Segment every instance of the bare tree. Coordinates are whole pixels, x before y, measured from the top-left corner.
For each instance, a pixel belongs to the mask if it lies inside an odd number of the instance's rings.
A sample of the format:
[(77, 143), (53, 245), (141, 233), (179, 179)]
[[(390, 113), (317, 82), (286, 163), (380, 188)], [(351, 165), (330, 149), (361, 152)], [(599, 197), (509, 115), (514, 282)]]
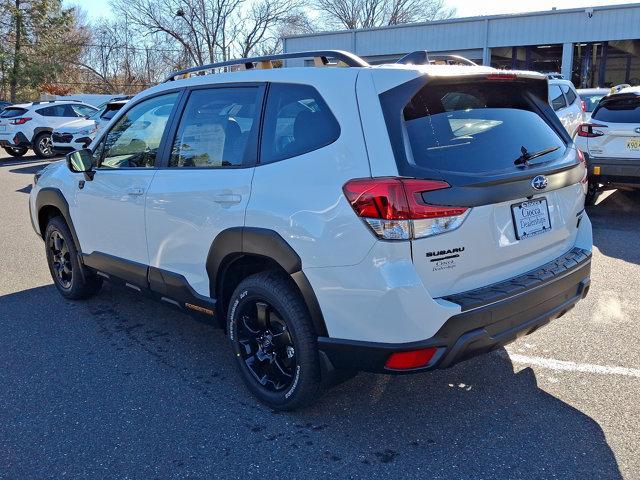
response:
[(246, 0), (112, 0), (112, 5), (118, 17), (125, 18), (142, 36), (168, 39), (181, 48), (193, 64), (200, 65), (228, 59), (230, 55), (239, 56), (247, 56), (267, 42), (276, 43), (277, 39), (275, 33), (278, 26), (299, 9), (299, 0), (260, 0), (253, 2)]
[(446, 19), (455, 16), (455, 9), (446, 6), (445, 0), (314, 0), (314, 6), (320, 13), (327, 26), (331, 28), (345, 28), (349, 29), (368, 28), (417, 22)]

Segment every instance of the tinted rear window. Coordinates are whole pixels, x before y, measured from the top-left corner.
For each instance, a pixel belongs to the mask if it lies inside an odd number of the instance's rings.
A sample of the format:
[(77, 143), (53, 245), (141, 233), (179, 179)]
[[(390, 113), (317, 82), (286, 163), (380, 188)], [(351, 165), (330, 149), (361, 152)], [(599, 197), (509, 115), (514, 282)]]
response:
[(411, 151), (409, 162), (418, 167), (458, 173), (482, 173), (503, 171), (516, 168), (513, 162), (521, 156), (523, 147), (531, 154), (551, 148), (558, 148), (554, 152), (531, 161), (531, 165), (559, 159), (565, 152), (566, 146), (556, 131), (539, 115), (521, 87), (500, 83), (474, 83), (449, 85), (426, 85), (404, 109), (406, 131)]
[(580, 96), (582, 101), (584, 101), (586, 106), (586, 112), (590, 113), (594, 111), (599, 102), (605, 95), (601, 94), (581, 94)]
[(9, 107), (7, 108), (6, 108), (0, 112), (0, 118), (12, 118), (20, 116), (26, 113), (27, 111), (26, 109), (20, 108), (13, 108)]
[(591, 118), (605, 122), (618, 123), (640, 123), (640, 96), (632, 96), (628, 97), (624, 97), (609, 99), (598, 105)]

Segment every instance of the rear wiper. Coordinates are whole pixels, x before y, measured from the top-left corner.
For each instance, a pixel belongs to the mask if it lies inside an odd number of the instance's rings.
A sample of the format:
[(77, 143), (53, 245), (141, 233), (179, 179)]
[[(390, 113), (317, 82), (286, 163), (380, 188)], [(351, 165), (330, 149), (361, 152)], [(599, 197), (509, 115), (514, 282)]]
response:
[(556, 151), (561, 147), (553, 146), (534, 153), (531, 153), (522, 145), (521, 150), (522, 155), (514, 161), (514, 165), (526, 165), (531, 160), (535, 159)]

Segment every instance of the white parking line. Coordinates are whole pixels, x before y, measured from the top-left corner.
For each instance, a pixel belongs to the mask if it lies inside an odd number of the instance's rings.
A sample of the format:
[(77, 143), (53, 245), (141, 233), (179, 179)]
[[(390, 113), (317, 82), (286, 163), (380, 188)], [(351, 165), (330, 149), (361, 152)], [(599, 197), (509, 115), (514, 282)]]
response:
[(629, 368), (616, 366), (605, 366), (567, 361), (563, 361), (538, 357), (532, 357), (511, 353), (508, 356), (514, 363), (537, 366), (557, 371), (571, 371), (607, 375), (620, 375), (630, 377), (640, 378), (640, 369)]

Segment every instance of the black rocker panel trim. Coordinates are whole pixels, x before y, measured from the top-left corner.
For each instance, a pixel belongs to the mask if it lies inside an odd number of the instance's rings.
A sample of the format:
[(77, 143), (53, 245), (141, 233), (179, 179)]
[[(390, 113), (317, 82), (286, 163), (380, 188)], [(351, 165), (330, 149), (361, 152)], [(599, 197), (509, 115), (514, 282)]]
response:
[(95, 270), (115, 277), (142, 289), (148, 289), (148, 284), (147, 276), (148, 272), (148, 266), (143, 264), (123, 259), (122, 258), (99, 252), (93, 252), (90, 254), (84, 254), (83, 257), (85, 265)]
[(193, 289), (184, 276), (154, 267), (149, 267), (148, 277), (150, 289), (157, 294), (176, 301), (190, 310), (200, 311), (202, 313), (210, 314), (197, 309), (193, 306), (215, 312), (216, 300), (199, 294)]
[(83, 256), (85, 265), (90, 268), (103, 273), (109, 276), (109, 280), (135, 287), (144, 293), (152, 293), (170, 303), (190, 311), (198, 312), (211, 316), (215, 310), (216, 300), (198, 294), (189, 284), (186, 278), (182, 275), (142, 264), (100, 252), (94, 252)]
[[(50, 206), (54, 207), (61, 212), (68, 227), (72, 235), (74, 243), (78, 251), (82, 252), (81, 246), (70, 215), (69, 206), (61, 191), (58, 189), (50, 187), (46, 187), (39, 190), (36, 200), (36, 210), (39, 222), (40, 220), (40, 215), (43, 208)], [(40, 236), (44, 238), (44, 232), (41, 228)]]
[(302, 271), (302, 263), (300, 258), (293, 248), (275, 231), (268, 229), (253, 227), (234, 227), (221, 232), (215, 239), (210, 248), (207, 260), (206, 267), (210, 282), (210, 295), (214, 298), (218, 296), (218, 289), (224, 280), (225, 270), (225, 265), (229, 265), (232, 261), (246, 255), (253, 255), (271, 259), (290, 275), (302, 294), (310, 314), (318, 335), (327, 335), (327, 331), (320, 307), (314, 292), (307, 278)]

